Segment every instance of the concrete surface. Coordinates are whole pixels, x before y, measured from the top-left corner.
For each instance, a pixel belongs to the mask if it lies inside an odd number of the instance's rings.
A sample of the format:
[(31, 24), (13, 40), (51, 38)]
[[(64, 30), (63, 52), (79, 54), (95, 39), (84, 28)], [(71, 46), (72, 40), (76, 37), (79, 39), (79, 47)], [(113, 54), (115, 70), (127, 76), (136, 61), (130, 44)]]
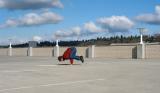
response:
[(125, 59), (85, 59), (85, 63), (78, 62), (74, 65), (69, 65), (67, 61), (63, 63), (59, 63), (55, 58), (49, 57), (11, 57), (1, 56), (0, 59), (0, 93), (159, 93), (160, 91), (160, 87), (159, 89), (160, 83), (160, 60), (156, 59), (145, 60)]

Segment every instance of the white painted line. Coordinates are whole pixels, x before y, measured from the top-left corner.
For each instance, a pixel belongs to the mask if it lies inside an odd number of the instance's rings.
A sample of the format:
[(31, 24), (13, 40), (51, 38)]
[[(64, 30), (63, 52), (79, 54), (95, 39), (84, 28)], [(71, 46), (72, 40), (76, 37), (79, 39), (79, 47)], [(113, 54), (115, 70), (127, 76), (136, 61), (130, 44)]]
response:
[(38, 65), (36, 66), (45, 67), (53, 67), (58, 65)]
[(85, 83), (90, 82), (101, 81), (105, 79), (95, 79), (93, 80), (83, 80), (70, 82), (57, 83), (53, 84), (41, 85), (39, 85), (39, 87), (43, 86), (47, 87), (48, 86), (52, 86), (65, 85), (73, 84), (80, 83)]
[(101, 79), (100, 77), (100, 79), (86, 80), (73, 81), (60, 83), (49, 84), (34, 86), (26, 86), (14, 88), (2, 89), (1, 88), (0, 92), (9, 91), (17, 90), (24, 89), (34, 88), (39, 87), (44, 87), (55, 86), (68, 85), (72, 84), (85, 83), (91, 82), (102, 81), (106, 79)]
[(14, 73), (27, 72), (35, 72), (40, 70), (3, 70), (5, 71), (0, 71), (0, 72), (5, 73)]
[(17, 71), (9, 70), (4, 70), (6, 71), (2, 71), (0, 72), (7, 73), (16, 73), (21, 71)]

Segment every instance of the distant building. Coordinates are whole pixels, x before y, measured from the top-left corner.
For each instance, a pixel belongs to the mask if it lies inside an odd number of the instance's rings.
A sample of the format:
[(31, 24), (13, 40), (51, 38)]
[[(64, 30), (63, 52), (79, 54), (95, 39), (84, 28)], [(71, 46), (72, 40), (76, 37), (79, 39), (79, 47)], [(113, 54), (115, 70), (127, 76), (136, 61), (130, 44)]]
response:
[(29, 41), (28, 44), (29, 42), (29, 47), (37, 47), (37, 41)]

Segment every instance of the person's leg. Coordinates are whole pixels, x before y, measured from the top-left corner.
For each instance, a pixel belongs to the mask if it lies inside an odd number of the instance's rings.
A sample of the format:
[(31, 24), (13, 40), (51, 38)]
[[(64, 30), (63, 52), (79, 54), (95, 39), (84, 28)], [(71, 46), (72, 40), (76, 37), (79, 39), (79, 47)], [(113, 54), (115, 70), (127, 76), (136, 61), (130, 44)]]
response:
[(76, 53), (77, 51), (75, 47), (72, 47), (71, 50), (70, 58), (73, 59), (80, 60), (80, 57), (75, 55), (77, 54)]
[(71, 53), (70, 58), (76, 59), (77, 60), (81, 60), (82, 63), (84, 63), (84, 59), (83, 56), (76, 56), (76, 53), (77, 51), (75, 47), (72, 47), (71, 49)]
[(83, 56), (80, 56), (80, 59), (82, 63), (84, 63), (84, 59)]

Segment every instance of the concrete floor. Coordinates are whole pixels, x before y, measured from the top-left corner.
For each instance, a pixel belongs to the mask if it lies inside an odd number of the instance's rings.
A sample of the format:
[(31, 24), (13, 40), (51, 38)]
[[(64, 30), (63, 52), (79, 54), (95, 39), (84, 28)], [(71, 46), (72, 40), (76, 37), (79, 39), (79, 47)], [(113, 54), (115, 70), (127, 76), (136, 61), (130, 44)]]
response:
[(77, 61), (75, 65), (68, 65), (69, 63), (68, 61), (60, 63), (54, 58), (48, 57), (0, 57), (0, 93), (159, 93), (160, 91), (160, 60), (158, 59), (143, 60), (129, 59), (85, 59), (85, 63), (83, 64)]

